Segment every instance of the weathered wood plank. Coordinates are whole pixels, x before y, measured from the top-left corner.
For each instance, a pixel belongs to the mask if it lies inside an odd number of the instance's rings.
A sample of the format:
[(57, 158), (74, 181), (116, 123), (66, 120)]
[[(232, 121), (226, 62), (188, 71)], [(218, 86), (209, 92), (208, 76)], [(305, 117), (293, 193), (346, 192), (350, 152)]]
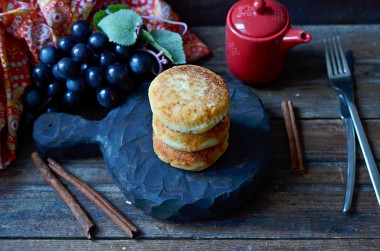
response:
[[(342, 120), (325, 120), (320, 119), (316, 120), (297, 120), (298, 127), (303, 146), (304, 160), (309, 161), (346, 162), (347, 147), (346, 149), (346, 134), (344, 124)], [(283, 119), (277, 119), (272, 121), (272, 130), (275, 137), (274, 160), (276, 161), (289, 160), (289, 154), (285, 129)], [(380, 143), (378, 139), (380, 138), (380, 120), (364, 120), (362, 123), (375, 158), (378, 160), (380, 157)], [(363, 160), (359, 144), (357, 142), (357, 152), (358, 160)]]
[[(380, 25), (331, 25), (327, 26), (309, 25), (298, 25), (296, 28), (304, 29), (311, 34), (313, 39), (310, 43), (298, 45), (290, 50), (287, 59), (287, 67), (298, 67), (299, 71), (298, 74), (286, 74), (287, 70), (283, 74), (280, 79), (288, 81), (301, 80), (307, 77), (308, 80), (321, 79), (325, 79), (325, 69), (324, 48), (323, 39), (330, 37), (340, 35), (343, 47), (347, 50), (350, 49), (354, 51), (355, 66), (364, 64), (368, 64), (373, 67), (368, 67), (366, 73), (358, 76), (357, 72), (355, 72), (357, 79), (366, 78), (370, 78), (367, 73), (371, 73), (377, 76), (377, 81), (379, 77), (378, 67), (375, 64), (380, 61), (377, 54), (380, 50), (380, 44), (378, 43), (380, 36), (378, 32), (380, 29)], [(202, 64), (214, 67), (217, 72), (221, 74), (229, 72), (225, 63), (225, 26), (217, 26), (215, 27), (205, 26), (193, 28), (197, 34), (208, 46), (212, 52), (213, 56), (201, 61)], [(375, 68), (376, 72), (370, 72)], [(304, 69), (310, 69), (307, 71)]]
[[(294, 175), (290, 169), (290, 163), (286, 160), (277, 160), (275, 159), (269, 167), (269, 173), (266, 178), (264, 184), (270, 187), (281, 185), (291, 185), (298, 184), (319, 185), (323, 184), (343, 187), (346, 180), (346, 162), (305, 162), (306, 172), (303, 176)], [(23, 161), (17, 161), (9, 168), (0, 172), (0, 193), (4, 191), (27, 191), (28, 189), (40, 191), (51, 190), (47, 185), (40, 174), (34, 166), (30, 159)], [(101, 190), (113, 183), (108, 176), (104, 161), (100, 159), (84, 160), (67, 160), (62, 162), (65, 168), (91, 185)], [(370, 186), (371, 184), (366, 167), (363, 162), (357, 164), (356, 179), (356, 186)], [(67, 185), (65, 181), (62, 182)], [(324, 177), (322, 180), (320, 177)]]
[[(310, 184), (315, 183), (320, 184), (319, 176), (322, 175), (327, 178), (326, 184), (338, 184), (336, 178), (342, 176), (345, 180), (346, 142), (345, 130), (342, 120), (298, 120), (297, 122), (301, 133), (305, 163), (306, 167), (309, 172), (306, 176)], [(21, 138), (19, 146), (19, 155), (15, 162), (8, 168), (0, 172), (0, 190), (5, 189), (10, 186), (15, 187), (29, 185), (44, 185), (45, 182), (33, 164), (26, 152), (32, 152), (34, 148), (32, 144), (28, 144), (29, 138)], [(85, 181), (93, 185), (109, 184), (113, 183), (108, 176), (103, 158), (97, 158), (72, 160), (62, 160), (60, 161), (66, 168)], [(283, 121), (282, 119), (276, 119), (272, 121), (272, 130), (274, 134), (274, 147), (272, 168), (278, 173), (285, 175), (286, 179), (275, 179), (274, 182), (287, 182), (288, 177), (293, 180), (293, 176), (290, 171), (290, 163), (287, 139)], [(365, 120), (363, 123), (375, 157), (377, 161), (380, 161), (380, 141), (376, 140), (380, 138), (380, 120)], [(362, 155), (358, 144), (358, 172), (357, 185), (369, 184), (368, 173), (364, 165)], [(295, 182), (306, 182), (302, 179)]]
[[(341, 34), (344, 48), (354, 50), (354, 72), (356, 79), (356, 101), (361, 118), (380, 118), (380, 107), (378, 91), (380, 87), (380, 46), (376, 41), (380, 41), (380, 25), (354, 26), (298, 26), (312, 33), (313, 41), (309, 44), (298, 45), (289, 52), (288, 59), (283, 73), (278, 79), (267, 85), (253, 88), (254, 92), (261, 98), (264, 104), (268, 109), (272, 117), (281, 117), (280, 102), (289, 99), (294, 100), (294, 106), (298, 108), (300, 117), (305, 118), (339, 118), (339, 110), (337, 94), (328, 83), (325, 65), (323, 38)], [(220, 74), (229, 81), (240, 81), (232, 77), (226, 66), (224, 38), (225, 27), (198, 27), (194, 30), (203, 39), (213, 52), (213, 56), (200, 62), (200, 64)]]
[(98, 240), (91, 241), (87, 240), (21, 240), (0, 240), (0, 244), (4, 251), (13, 250), (18, 250), (22, 247), (23, 249), (32, 251), (49, 250), (61, 251), (72, 250), (107, 250), (112, 251), (116, 250), (121, 251), (127, 250), (130, 251), (137, 250), (135, 251), (146, 250), (149, 246), (149, 250), (224, 250), (235, 250), (364, 250), (376, 250), (380, 244), (380, 241), (376, 239), (341, 239), (319, 240), (274, 240), (270, 239), (264, 240), (175, 240)]
[[(276, 143), (275, 158), (268, 175), (253, 202), (227, 216), (211, 222), (186, 224), (181, 229), (182, 224), (158, 221), (147, 216), (139, 210), (125, 204), (125, 200), (118, 189), (109, 179), (102, 159), (72, 160), (63, 161), (64, 166), (75, 174), (91, 184), (102, 193), (129, 218), (144, 231), (144, 238), (166, 238), (170, 237), (181, 238), (211, 238), (216, 235), (222, 238), (254, 238), (268, 234), (280, 238), (315, 237), (348, 236), (350, 226), (357, 225), (355, 233), (368, 235), (368, 229), (372, 229), (375, 237), (379, 229), (373, 229), (373, 223), (378, 216), (379, 211), (366, 169), (362, 163), (358, 169), (353, 208), (354, 215), (344, 216), (340, 212), (344, 194), (345, 174), (345, 162), (309, 162), (313, 158), (319, 160), (332, 158), (336, 153), (344, 161), (345, 157), (344, 129), (340, 120), (299, 120), (302, 129), (307, 171), (304, 176), (295, 176), (290, 170), (287, 159), (285, 134), (282, 120), (274, 120), (274, 128)], [(0, 173), (0, 202), (0, 211), (9, 212), (0, 217), (1, 227), (0, 236), (7, 236), (31, 238), (56, 237), (82, 237), (82, 232), (69, 210), (41, 177), (29, 159), (18, 159), (10, 168)], [(124, 235), (104, 214), (74, 189), (69, 187), (99, 227), (98, 238), (124, 237)], [(377, 129), (380, 125), (378, 120), (366, 121), (366, 128), (371, 138), (378, 138)], [(291, 231), (283, 231), (282, 227), (294, 224), (303, 228), (295, 228)], [(315, 225), (315, 218), (333, 218), (335, 221), (322, 221)], [(263, 226), (270, 228), (270, 232), (263, 232)], [(380, 147), (374, 141), (377, 153)], [(231, 224), (240, 228), (231, 230)], [(164, 234), (160, 233), (161, 228), (167, 230)], [(334, 226), (342, 226), (335, 231)], [(212, 229), (215, 225), (218, 230)], [(25, 227), (20, 229), (20, 224)]]
[[(346, 178), (346, 162), (305, 162), (306, 172), (303, 176), (297, 176), (293, 174), (290, 168), (290, 164), (288, 159), (281, 159), (275, 158), (269, 167), (270, 173), (268, 176), (266, 183), (272, 185), (276, 185), (281, 184), (285, 185), (294, 184), (317, 184), (344, 185)], [(46, 186), (46, 183), (31, 161), (17, 161), (9, 168), (0, 172), (0, 192), (10, 190), (25, 190), (25, 187), (34, 187), (37, 189), (46, 189), (39, 186)], [(88, 161), (83, 159), (66, 161), (62, 162), (66, 169), (82, 179), (92, 186), (100, 188), (105, 185), (113, 184), (107, 173), (104, 161), (100, 158), (91, 160), (91, 164), (97, 163), (90, 166)], [(370, 180), (364, 162), (357, 163), (356, 182), (356, 186), (371, 185)], [(63, 184), (68, 184), (64, 180)], [(319, 177), (325, 177), (322, 179)]]
[[(266, 183), (271, 185), (278, 184), (322, 184), (341, 185), (345, 184), (346, 174), (346, 162), (305, 162), (307, 172), (302, 176), (297, 176), (293, 174), (290, 168), (290, 164), (286, 158), (285, 160), (274, 160), (269, 168), (270, 170)], [(36, 189), (43, 189), (39, 187), (46, 185), (46, 183), (31, 161), (29, 160), (23, 162), (17, 162), (11, 167), (5, 170), (0, 172), (0, 192), (8, 190), (25, 190), (25, 187), (36, 187)], [(101, 187), (105, 185), (113, 184), (107, 173), (104, 161), (101, 159), (91, 160), (92, 164), (97, 164), (89, 166), (87, 160), (72, 160), (62, 162), (65, 168), (91, 185), (95, 187)], [(356, 186), (371, 185), (369, 178), (368, 172), (363, 162), (359, 162), (357, 167), (356, 178)], [(64, 180), (63, 184), (67, 184)], [(322, 179), (319, 177), (325, 177)]]
[[(303, 146), (304, 158), (305, 162), (340, 162), (344, 163), (346, 160), (346, 136), (343, 121), (338, 119), (321, 120), (323, 119), (313, 120), (297, 119), (298, 124)], [(34, 147), (26, 142), (32, 140), (29, 138), (21, 138), (19, 146), (19, 154), (15, 162), (7, 169), (0, 172), (0, 178), (2, 184), (10, 183), (31, 184), (41, 184), (43, 181), (38, 172), (33, 165), (28, 154), (23, 154), (26, 152), (32, 152)], [(94, 184), (102, 184), (111, 182), (106, 173), (103, 157), (95, 158), (76, 160), (63, 160), (62, 164), (75, 174), (82, 178), (87, 182)], [(272, 119), (272, 129), (274, 136), (274, 144), (273, 163), (280, 163), (287, 170), (289, 163), (289, 158), (288, 143), (283, 120), (281, 119)], [(380, 120), (364, 120), (363, 125), (376, 160), (380, 162), (380, 141), (376, 139), (380, 139)], [(357, 156), (359, 161), (363, 160), (359, 145), (358, 146)], [(22, 169), (29, 170), (28, 172), (21, 172)], [(102, 169), (102, 175), (98, 174), (100, 169)]]
[[(211, 221), (201, 222), (179, 223), (156, 220), (144, 214), (141, 210), (125, 204), (125, 200), (115, 185), (94, 186), (99, 191), (142, 231), (143, 238), (268, 238), (380, 238), (380, 225), (376, 224), (380, 215), (380, 210), (371, 186), (362, 186), (357, 188), (354, 195), (352, 214), (344, 215), (341, 210), (344, 193), (344, 186), (296, 184), (288, 185), (274, 184), (270, 186), (264, 184), (250, 203), (240, 209)], [(0, 238), (10, 237), (15, 238), (83, 238), (82, 230), (68, 208), (49, 186), (27, 186), (12, 190), (3, 191), (0, 195), (0, 212), (7, 212), (0, 215)], [(95, 236), (99, 238), (125, 238), (125, 234), (106, 216), (94, 205), (82, 195), (70, 187), (70, 189), (99, 229)]]
[[(314, 0), (279, 0), (288, 10), (290, 15), (292, 24), (349, 24), (372, 23), (377, 23), (380, 19), (380, 7), (377, 0), (368, 0), (364, 2), (352, 0), (340, 1), (327, 1), (329, 2)], [(182, 20), (186, 22), (190, 25), (204, 26), (205, 25), (224, 25), (229, 8), (238, 0), (226, 0), (222, 1), (214, 0), (187, 0), (183, 1), (170, 0), (166, 0), (180, 16)]]
[[(291, 172), (287, 158), (286, 139), (282, 120), (273, 121), (276, 142), (275, 157), (268, 175), (253, 202), (239, 210), (219, 219), (209, 222), (179, 224), (154, 220), (135, 208), (126, 205), (124, 198), (116, 186), (108, 178), (104, 162), (101, 158), (82, 160), (66, 160), (62, 162), (69, 170), (91, 184), (102, 193), (144, 232), (144, 238), (211, 238), (215, 236), (219, 238), (257, 238), (267, 236), (279, 238), (311, 238), (347, 237), (353, 235), (377, 238), (379, 231), (373, 224), (379, 216), (379, 210), (366, 169), (362, 163), (357, 171), (356, 190), (354, 196), (353, 215), (343, 216), (341, 209), (344, 194), (345, 174), (345, 140), (343, 124), (340, 120), (298, 120), (303, 136), (307, 173), (302, 176), (296, 176)], [(33, 238), (56, 237), (64, 238), (69, 237), (78, 238), (82, 237), (82, 232), (69, 210), (42, 178), (29, 159), (19, 159), (8, 169), (0, 172), (0, 211), (7, 212), (0, 217), (0, 236)], [(98, 209), (82, 195), (70, 186), (69, 187), (99, 227), (98, 238), (124, 237), (123, 233)], [(364, 123), (371, 139), (379, 138), (378, 131), (380, 120), (369, 120)], [(375, 152), (379, 156), (380, 147), (377, 142), (373, 141)], [(310, 162), (311, 160), (328, 161), (332, 159), (339, 162)], [(315, 218), (325, 219), (315, 224)], [(287, 229), (289, 225), (293, 226), (291, 232)], [(357, 230), (351, 231), (353, 225)], [(29, 149), (29, 145), (22, 145)], [(162, 229), (166, 230), (163, 234)]]
[[(0, 187), (5, 187), (9, 185), (42, 185), (46, 183), (36, 168), (30, 158), (24, 159), (18, 158), (10, 167), (0, 172)], [(107, 173), (105, 163), (102, 157), (97, 158), (83, 159), (66, 161), (66, 160), (60, 161), (61, 164), (71, 172), (85, 181), (89, 183), (94, 185), (101, 184), (111, 184), (112, 182)]]

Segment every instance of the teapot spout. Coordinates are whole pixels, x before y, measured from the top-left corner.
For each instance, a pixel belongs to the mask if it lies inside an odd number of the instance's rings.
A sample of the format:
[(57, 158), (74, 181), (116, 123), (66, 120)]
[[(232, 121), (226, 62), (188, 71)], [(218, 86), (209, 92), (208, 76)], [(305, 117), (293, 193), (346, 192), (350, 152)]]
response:
[(290, 28), (285, 35), (281, 43), (281, 51), (284, 52), (299, 44), (304, 43), (309, 43), (312, 39), (311, 35), (307, 32), (306, 31), (294, 28)]

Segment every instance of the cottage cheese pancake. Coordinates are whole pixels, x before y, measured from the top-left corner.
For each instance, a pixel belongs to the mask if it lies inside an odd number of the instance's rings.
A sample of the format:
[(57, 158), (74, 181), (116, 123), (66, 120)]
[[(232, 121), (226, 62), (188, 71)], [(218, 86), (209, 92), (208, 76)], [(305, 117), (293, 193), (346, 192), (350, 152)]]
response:
[(149, 88), (149, 98), (152, 111), (155, 117), (165, 126), (172, 130), (187, 133), (197, 134), (202, 133), (210, 129), (220, 122), (228, 112), (230, 103), (228, 88), (225, 82), (220, 76), (205, 68), (192, 65), (184, 65), (170, 68), (162, 73), (153, 80)]
[(203, 133), (197, 134), (193, 134), (177, 132), (170, 129), (165, 126), (153, 115), (153, 130), (158, 138), (164, 143), (175, 149), (183, 151), (191, 152), (198, 151), (214, 146), (224, 141), (229, 132), (230, 120), (228, 113), (218, 124), (209, 130)]
[(214, 146), (200, 151), (192, 152), (187, 152), (178, 150), (171, 147), (162, 142), (153, 131), (153, 146), (154, 150), (157, 155), (162, 161), (170, 164), (171, 166), (186, 170), (193, 171), (197, 171), (204, 170), (215, 162), (226, 150), (228, 146), (228, 136), (220, 143)]

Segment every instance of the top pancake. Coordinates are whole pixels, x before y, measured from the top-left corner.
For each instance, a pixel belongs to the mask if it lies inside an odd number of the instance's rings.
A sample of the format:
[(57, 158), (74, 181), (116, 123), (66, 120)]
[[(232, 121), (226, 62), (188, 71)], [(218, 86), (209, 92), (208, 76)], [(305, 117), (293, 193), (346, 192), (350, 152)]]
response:
[(202, 133), (210, 129), (220, 122), (228, 112), (230, 102), (228, 88), (225, 82), (220, 76), (205, 68), (199, 66), (189, 65), (183, 65), (170, 68), (159, 75), (153, 80), (149, 88), (149, 99), (152, 111), (156, 118), (164, 125), (170, 129), (176, 131), (195, 134)]

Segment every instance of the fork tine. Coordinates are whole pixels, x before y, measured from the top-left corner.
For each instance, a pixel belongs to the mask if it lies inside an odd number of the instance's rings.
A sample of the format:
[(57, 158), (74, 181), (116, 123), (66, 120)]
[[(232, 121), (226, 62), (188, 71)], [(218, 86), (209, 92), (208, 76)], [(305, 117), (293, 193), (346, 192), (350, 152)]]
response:
[(350, 72), (350, 68), (349, 68), (345, 54), (340, 41), (340, 37), (338, 35), (337, 40), (337, 42), (341, 57), (340, 55), (340, 57), (342, 60), (343, 71), (346, 73), (346, 72)]
[(337, 44), (337, 40), (334, 36), (332, 39), (332, 42), (334, 50), (334, 54), (336, 59), (337, 67), (337, 74), (339, 74), (343, 73), (342, 64), (342, 57), (344, 57), (344, 55), (341, 55), (339, 51), (338, 52)]
[(325, 58), (326, 62), (327, 70), (328, 75), (331, 76), (333, 75), (333, 71), (331, 65), (332, 63), (330, 59), (329, 49), (328, 48), (327, 41), (328, 40), (324, 39), (325, 53)]
[(338, 74), (336, 65), (335, 54), (333, 50), (333, 47), (331, 39), (328, 39), (327, 41), (328, 49), (329, 47), (330, 58), (332, 62), (333, 75), (334, 75)]

